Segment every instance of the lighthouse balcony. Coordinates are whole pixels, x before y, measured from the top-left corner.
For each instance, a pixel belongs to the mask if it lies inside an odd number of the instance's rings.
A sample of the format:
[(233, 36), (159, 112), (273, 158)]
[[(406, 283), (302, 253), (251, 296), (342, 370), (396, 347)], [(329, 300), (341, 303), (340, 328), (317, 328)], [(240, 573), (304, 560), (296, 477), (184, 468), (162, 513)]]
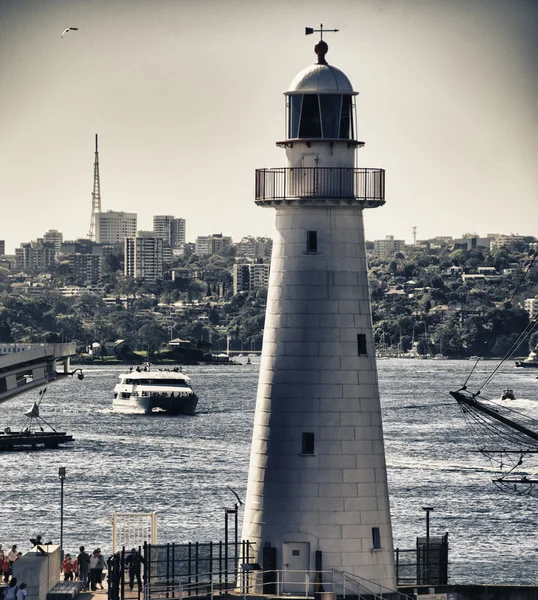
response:
[(385, 171), (381, 169), (326, 167), (288, 167), (284, 168), (262, 169), (256, 170), (256, 204), (263, 206), (272, 206), (286, 204), (332, 204), (353, 205), (365, 208), (373, 208), (384, 204), (385, 178)]

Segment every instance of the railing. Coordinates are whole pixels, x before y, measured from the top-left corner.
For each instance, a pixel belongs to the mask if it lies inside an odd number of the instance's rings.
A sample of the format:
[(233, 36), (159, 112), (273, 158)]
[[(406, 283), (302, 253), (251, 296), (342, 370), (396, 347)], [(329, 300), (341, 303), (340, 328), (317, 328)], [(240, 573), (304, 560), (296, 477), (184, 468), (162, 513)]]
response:
[(378, 206), (384, 204), (385, 173), (383, 169), (311, 167), (260, 169), (256, 170), (256, 202), (261, 203), (305, 198), (310, 199), (316, 198), (325, 199), (343, 199), (354, 200), (367, 206)]
[(266, 595), (273, 595), (280, 596), (288, 594), (294, 596), (312, 597), (315, 592), (332, 593), (341, 598), (351, 597), (355, 600), (414, 600), (410, 596), (380, 585), (375, 582), (344, 572), (333, 569), (325, 571), (309, 570), (287, 570), (250, 571), (243, 574), (239, 593), (243, 595), (260, 593)]

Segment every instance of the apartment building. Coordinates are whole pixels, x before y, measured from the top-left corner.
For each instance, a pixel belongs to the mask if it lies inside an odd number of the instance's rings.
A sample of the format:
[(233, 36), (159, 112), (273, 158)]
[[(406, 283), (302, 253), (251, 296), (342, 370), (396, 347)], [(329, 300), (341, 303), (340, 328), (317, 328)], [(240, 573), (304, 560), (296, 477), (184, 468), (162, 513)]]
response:
[(195, 255), (209, 255), (214, 254), (232, 245), (232, 238), (227, 236), (223, 236), (221, 232), (220, 234), (213, 234), (205, 236), (200, 236), (196, 238), (195, 247)]
[(56, 249), (54, 243), (45, 242), (41, 237), (37, 240), (20, 244), (20, 247), (15, 249), (16, 263), (16, 268), (22, 271), (29, 269), (35, 269), (39, 271), (47, 269), (55, 264)]
[(233, 285), (234, 295), (241, 292), (254, 293), (268, 287), (270, 264), (235, 264), (233, 267)]
[(95, 284), (99, 279), (101, 275), (102, 261), (101, 256), (89, 254), (73, 254), (68, 256), (69, 267), (75, 279), (80, 282)]
[(161, 237), (156, 237), (153, 231), (140, 231), (134, 236), (125, 238), (124, 245), (125, 260), (124, 267), (124, 276), (146, 281), (154, 281), (163, 277), (163, 248), (164, 242)]
[(405, 246), (405, 240), (395, 240), (393, 235), (387, 235), (384, 240), (374, 240), (374, 248), (373, 252), (374, 256), (381, 257), (389, 257), (396, 253), (404, 250)]

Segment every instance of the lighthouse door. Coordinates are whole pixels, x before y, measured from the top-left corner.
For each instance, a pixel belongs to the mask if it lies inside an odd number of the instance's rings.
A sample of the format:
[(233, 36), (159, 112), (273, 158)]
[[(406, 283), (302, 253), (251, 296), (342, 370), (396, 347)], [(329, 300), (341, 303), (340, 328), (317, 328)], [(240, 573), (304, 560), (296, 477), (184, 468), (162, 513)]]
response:
[(316, 197), (318, 190), (318, 177), (319, 155), (316, 153), (302, 154), (302, 192), (300, 195), (303, 197)]
[(308, 595), (309, 591), (310, 548), (310, 544), (307, 542), (284, 542), (282, 548), (282, 576), (283, 592), (294, 595)]

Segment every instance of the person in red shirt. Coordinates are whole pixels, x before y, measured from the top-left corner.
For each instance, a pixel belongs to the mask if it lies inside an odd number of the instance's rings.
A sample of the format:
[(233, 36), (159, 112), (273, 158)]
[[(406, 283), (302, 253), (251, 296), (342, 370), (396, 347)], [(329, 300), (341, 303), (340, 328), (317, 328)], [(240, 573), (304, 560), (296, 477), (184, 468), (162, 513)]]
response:
[(73, 567), (71, 559), (70, 554), (66, 554), (61, 566), (61, 569), (64, 575), (64, 581), (69, 581), (73, 580)]
[(2, 567), (4, 579), (5, 584), (6, 583), (10, 580), (9, 579), (11, 572), (11, 565), (6, 555), (2, 563)]

